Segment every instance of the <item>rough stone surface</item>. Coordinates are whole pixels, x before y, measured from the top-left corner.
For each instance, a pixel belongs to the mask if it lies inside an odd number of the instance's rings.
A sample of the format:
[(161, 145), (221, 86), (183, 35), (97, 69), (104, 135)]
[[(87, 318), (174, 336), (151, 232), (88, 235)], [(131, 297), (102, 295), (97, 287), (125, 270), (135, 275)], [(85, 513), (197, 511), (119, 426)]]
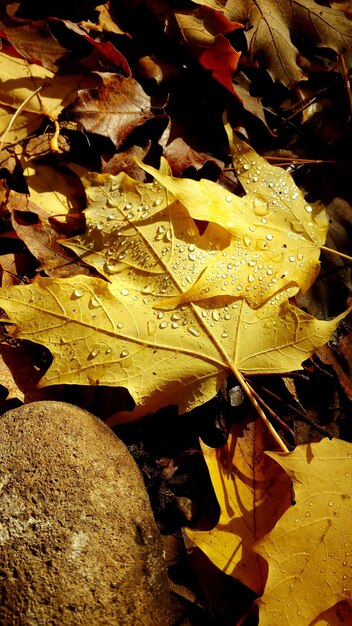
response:
[(160, 540), (144, 485), (135, 462), (122, 442), (96, 417), (72, 405), (59, 402), (35, 402), (7, 412), (0, 420), (0, 626), (137, 626), (168, 626), (168, 599), (166, 574), (161, 554)]

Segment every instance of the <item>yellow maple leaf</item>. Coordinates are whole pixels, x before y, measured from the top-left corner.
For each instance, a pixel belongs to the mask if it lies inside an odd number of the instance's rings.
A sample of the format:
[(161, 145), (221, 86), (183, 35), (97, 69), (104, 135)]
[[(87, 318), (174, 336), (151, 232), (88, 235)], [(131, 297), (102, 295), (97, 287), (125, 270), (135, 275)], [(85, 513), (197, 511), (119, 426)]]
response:
[(267, 567), (265, 561), (253, 551), (253, 544), (271, 530), (280, 517), (290, 505), (290, 488), (291, 482), (284, 470), (278, 471), (273, 461), (262, 453), (272, 444), (268, 431), (260, 420), (254, 421), (248, 421), (233, 426), (227, 442), (223, 447), (218, 449), (210, 448), (202, 443), (201, 445), (221, 512), (219, 521), (215, 528), (209, 531), (196, 531), (185, 529), (186, 536), (207, 555), (210, 560), (225, 573), (239, 580), (258, 594), (263, 592), (267, 575)]
[(287, 285), (296, 286), (296, 290), (306, 291), (314, 281), (319, 270), (320, 247), (325, 241), (328, 225), (324, 210), (313, 209), (305, 200), (302, 193), (288, 173), (271, 165), (248, 145), (234, 136), (228, 123), (226, 127), (235, 166), (240, 180), (247, 193), (243, 198), (236, 196), (214, 182), (204, 179), (199, 181), (183, 178), (175, 178), (143, 164), (139, 164), (185, 206), (193, 219), (209, 221), (223, 228), (232, 237), (224, 253), (222, 249), (207, 260), (206, 267), (182, 296), (162, 300), (162, 304), (174, 305), (220, 295), (242, 294), (252, 307), (259, 306), (268, 298)]
[[(176, 404), (181, 412), (190, 410), (214, 396), (226, 376), (231, 372), (235, 374), (262, 418), (266, 419), (243, 376), (247, 373), (285, 372), (300, 368), (302, 361), (328, 340), (342, 316), (330, 321), (318, 321), (286, 301), (297, 288), (281, 284), (281, 290), (256, 309), (250, 307), (237, 283), (237, 267), (228, 255), (231, 247), (231, 234), (217, 223), (210, 223), (202, 235), (185, 207), (170, 197), (170, 193), (156, 181), (144, 185), (122, 173), (116, 177), (105, 174), (91, 174), (85, 182), (90, 205), (86, 212), (86, 234), (64, 243), (111, 282), (80, 276), (64, 280), (37, 279), (32, 285), (1, 290), (0, 302), (17, 326), (16, 336), (45, 344), (54, 356), (54, 363), (42, 380), (42, 384), (68, 383), (127, 386), (138, 407), (123, 419), (133, 419), (169, 404)], [(228, 281), (234, 284), (230, 298), (222, 288), (219, 296), (159, 310), (160, 299), (170, 295), (181, 298), (218, 253), (226, 260)], [(253, 288), (253, 301), (257, 307), (256, 292)], [(220, 276), (219, 284), (224, 286), (225, 279)], [(276, 433), (268, 422), (274, 437)]]
[[(55, 121), (63, 109), (74, 100), (79, 89), (96, 85), (98, 78), (75, 74), (63, 76), (57, 75), (40, 65), (0, 52), (0, 133), (6, 141), (15, 141), (27, 136), (31, 132), (37, 128), (44, 115)], [(13, 119), (14, 110), (20, 110), (20, 115)]]
[(241, 382), (256, 408), (260, 410), (243, 378), (243, 373), (284, 372), (297, 368), (319, 346), (328, 340), (338, 321), (319, 321), (287, 303), (291, 289), (282, 290), (257, 310), (250, 308), (237, 289), (231, 298), (218, 297), (161, 311), (155, 307), (160, 298), (170, 294), (182, 295), (220, 248), (223, 255), (231, 241), (230, 234), (217, 224), (210, 224), (203, 235), (199, 235), (196, 225), (181, 203), (169, 202), (169, 194), (159, 183), (141, 184), (122, 173), (118, 176), (92, 175), (86, 183), (91, 207), (87, 212), (87, 229), (84, 235), (64, 243), (111, 281), (111, 286), (99, 279), (80, 277), (65, 281), (37, 280), (33, 285), (2, 290), (1, 304), (20, 329), (18, 336), (47, 345), (54, 355), (54, 364), (43, 379), (44, 384), (68, 383), (120, 385), (128, 387), (138, 406), (130, 417), (136, 417), (169, 404), (177, 404), (183, 413), (213, 397), (228, 373), (233, 372)]
[(210, 302), (201, 306), (191, 304), (184, 308), (161, 312), (153, 308), (154, 297), (146, 297), (133, 287), (133, 277), (129, 287), (112, 285), (100, 279), (82, 276), (65, 279), (39, 278), (31, 285), (2, 288), (0, 292), (0, 304), (16, 324), (15, 336), (48, 346), (55, 359), (42, 380), (42, 385), (67, 383), (72, 384), (100, 384), (127, 387), (138, 406), (133, 413), (124, 417), (133, 419), (169, 404), (176, 404), (183, 413), (205, 402), (215, 395), (226, 376), (232, 371), (244, 383), (241, 373), (266, 371), (268, 363), (272, 363), (271, 371), (284, 372), (301, 366), (302, 359), (306, 358), (320, 345), (327, 341), (338, 321), (319, 321), (287, 303), (287, 313), (274, 301), (261, 308), (261, 320), (256, 319), (257, 313), (242, 300), (226, 304)]
[[(252, 150), (248, 155), (251, 160), (255, 158), (259, 168), (263, 168), (263, 198), (253, 190), (244, 199), (229, 193), (219, 185), (207, 180), (198, 181), (172, 178), (165, 169), (160, 171), (143, 165), (159, 182), (144, 184), (133, 180), (123, 173), (114, 178), (108, 175), (90, 175), (85, 182), (89, 205), (86, 212), (87, 229), (84, 235), (66, 244), (111, 281), (116, 273), (119, 284), (131, 267), (143, 272), (139, 277), (141, 289), (158, 294), (160, 306), (171, 307), (217, 296), (245, 297), (250, 306), (256, 307), (289, 285), (291, 295), (300, 289), (304, 292), (313, 282), (319, 268), (320, 245), (325, 241), (327, 224), (324, 212), (312, 214), (300, 191), (288, 174), (267, 164), (269, 171), (264, 170), (263, 160)], [(276, 189), (285, 185), (293, 199), (279, 202), (280, 192)], [(204, 233), (200, 236), (194, 219), (210, 221)], [(172, 269), (173, 277), (179, 281), (179, 288), (165, 276), (165, 268)], [(247, 154), (249, 147), (243, 143), (243, 149)], [(261, 207), (260, 215), (256, 215), (259, 203)], [(157, 220), (159, 231), (154, 231)]]
[(290, 454), (266, 453), (281, 466), (293, 481), (296, 503), (284, 513), (273, 530), (256, 545), (255, 550), (267, 560), (269, 567), (268, 579), (263, 596), (258, 600), (260, 621), (260, 626), (304, 626), (328, 623), (318, 619), (321, 614), (343, 600), (352, 605), (352, 533), (351, 480), (352, 444), (338, 439), (330, 441), (326, 438), (318, 443), (299, 446)]

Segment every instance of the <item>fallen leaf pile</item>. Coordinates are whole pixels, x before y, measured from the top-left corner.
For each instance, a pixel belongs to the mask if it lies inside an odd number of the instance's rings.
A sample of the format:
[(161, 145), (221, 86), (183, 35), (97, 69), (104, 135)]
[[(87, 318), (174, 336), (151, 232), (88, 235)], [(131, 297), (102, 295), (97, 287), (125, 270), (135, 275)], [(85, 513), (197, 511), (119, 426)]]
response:
[(288, 86), (292, 86), (306, 76), (298, 62), (299, 51), (293, 41), (295, 33), (308, 37), (311, 48), (315, 46), (326, 46), (340, 52), (350, 49), (352, 41), (352, 24), (339, 10), (318, 4), (312, 0), (299, 1), (295, 0), (285, 0), (270, 2), (270, 0), (228, 0), (224, 2), (217, 0), (195, 0), (195, 2), (221, 11), (226, 18), (232, 21), (237, 21), (246, 26), (246, 33), (250, 54), (253, 60), (257, 60), (267, 68), (274, 79), (279, 81)]
[[(248, 589), (261, 626), (341, 626), (351, 620), (350, 470), (351, 458), (350, 430), (350, 332), (347, 315), (351, 309), (348, 237), (350, 226), (350, 131), (352, 99), (349, 81), (352, 28), (348, 3), (286, 0), (282, 2), (217, 0), (171, 3), (166, 0), (68, 4), (55, 0), (49, 5), (6, 1), (0, 6), (0, 305), (1, 309), (0, 404), (46, 398), (83, 400), (110, 388), (116, 400), (101, 413), (112, 427), (173, 407), (190, 419), (199, 411), (208, 418), (216, 400), (222, 407), (217, 429), (231, 434), (222, 448), (200, 443), (220, 509), (219, 522), (210, 530), (200, 531), (189, 506), (186, 543), (200, 548), (217, 568)], [(304, 386), (316, 378), (322, 389), (313, 396)], [(250, 602), (235, 618), (244, 625)], [(183, 450), (170, 463), (176, 473)], [(235, 388), (246, 400), (231, 400)], [(169, 463), (161, 452), (160, 467)]]

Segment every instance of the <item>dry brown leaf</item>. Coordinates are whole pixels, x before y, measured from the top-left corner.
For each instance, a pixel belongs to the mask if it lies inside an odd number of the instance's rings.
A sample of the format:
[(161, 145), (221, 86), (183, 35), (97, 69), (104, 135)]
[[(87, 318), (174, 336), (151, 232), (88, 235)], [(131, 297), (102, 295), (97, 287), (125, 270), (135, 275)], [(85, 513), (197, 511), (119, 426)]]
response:
[(346, 601), (341, 601), (336, 605), (332, 608), (325, 611), (316, 619), (311, 622), (310, 626), (349, 626), (352, 622), (352, 606)]
[(0, 19), (0, 28), (3, 34), (12, 45), (22, 59), (30, 63), (40, 64), (47, 69), (54, 72), (58, 70), (59, 63), (63, 56), (68, 54), (68, 50), (61, 45), (51, 32), (48, 21), (40, 21), (30, 22), (18, 18), (14, 20), (8, 16), (2, 15)]
[[(48, 276), (57, 277), (73, 276), (78, 273), (82, 274), (86, 274), (90, 271), (85, 266), (77, 262), (77, 257), (57, 242), (62, 239), (62, 236), (55, 231), (48, 220), (49, 215), (46, 214), (30, 201), (25, 201), (28, 211), (35, 214), (42, 215), (36, 224), (26, 221), (25, 217), (27, 214), (22, 212), (23, 217), (21, 217), (21, 207), (23, 207), (23, 195), (10, 192), (7, 207), (11, 214), (12, 225), (18, 237), (24, 242), (31, 253), (40, 263), (39, 267), (35, 268), (37, 272), (44, 271)], [(2, 261), (2, 257), (0, 257), (0, 264)]]
[(337, 0), (330, 2), (331, 6), (336, 9), (338, 9), (345, 12), (347, 15), (352, 16), (352, 2), (347, 0), (348, 1), (342, 0)]
[(179, 136), (164, 147), (164, 155), (170, 165), (175, 176), (181, 176), (188, 167), (193, 167), (198, 171), (207, 163), (211, 162), (214, 166), (220, 170), (224, 167), (224, 163), (208, 154), (193, 149)]
[(111, 2), (109, 1), (104, 4), (99, 5), (95, 7), (95, 11), (98, 12), (98, 23), (93, 22), (81, 21), (80, 24), (82, 27), (89, 31), (96, 31), (110, 33), (114, 33), (118, 35), (127, 35), (127, 33), (121, 29), (114, 18), (112, 14)]
[(352, 365), (352, 331), (350, 328), (347, 334), (342, 336), (330, 346), (326, 345), (318, 349), (317, 355), (321, 361), (325, 364), (331, 365), (335, 371), (339, 382), (349, 400), (352, 401), (352, 381), (351, 377)]
[(196, 57), (204, 68), (211, 71), (213, 77), (233, 94), (237, 95), (233, 87), (232, 78), (237, 69), (238, 63), (241, 55), (233, 47), (225, 35), (235, 30), (243, 28), (242, 24), (232, 21), (221, 13), (207, 6), (203, 5), (191, 11), (176, 11), (175, 16), (183, 41), (187, 47)]
[(145, 93), (140, 85), (133, 77), (125, 78), (112, 73), (100, 73), (102, 84), (93, 90), (82, 90), (72, 107), (73, 116), (89, 132), (100, 134), (111, 139), (117, 148), (121, 145), (133, 130), (154, 116), (150, 109), (151, 105), (150, 97)]
[(34, 366), (34, 361), (28, 348), (21, 346), (16, 346), (0, 343), (0, 384), (6, 388), (8, 392), (6, 400), (17, 399), (21, 402), (35, 400), (39, 394), (37, 390), (36, 385), (41, 376), (41, 372)]
[(140, 169), (136, 162), (136, 158), (143, 159), (146, 155), (150, 147), (150, 141), (146, 147), (141, 147), (137, 145), (134, 145), (120, 152), (117, 152), (111, 156), (107, 155), (102, 155), (102, 172), (114, 175), (124, 172), (128, 174), (130, 177), (143, 182), (145, 178), (145, 174)]
[(274, 79), (279, 81), (291, 88), (305, 76), (297, 61), (299, 51), (292, 41), (292, 34), (306, 37), (312, 45), (323, 45), (329, 47), (338, 52), (350, 49), (352, 42), (352, 24), (341, 11), (317, 3), (311, 0), (246, 0), (195, 0), (196, 4), (206, 5), (222, 12), (229, 19), (245, 25), (250, 54), (253, 60), (257, 60), (267, 69)]

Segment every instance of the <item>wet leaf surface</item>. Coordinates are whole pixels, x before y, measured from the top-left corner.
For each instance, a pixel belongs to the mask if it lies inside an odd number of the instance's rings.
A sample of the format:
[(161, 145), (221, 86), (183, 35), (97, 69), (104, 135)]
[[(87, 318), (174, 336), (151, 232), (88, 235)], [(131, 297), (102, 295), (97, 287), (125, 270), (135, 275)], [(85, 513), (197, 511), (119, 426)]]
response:
[(351, 547), (350, 538), (351, 511), (350, 480), (352, 448), (350, 442), (324, 439), (320, 442), (297, 447), (295, 451), (286, 456), (275, 453), (266, 453), (285, 470), (293, 481), (296, 504), (285, 512), (273, 530), (257, 544), (256, 551), (269, 561), (269, 576), (264, 594), (259, 601), (260, 626), (279, 622), (284, 625), (309, 624), (324, 611), (329, 609), (342, 599), (351, 602), (351, 565), (349, 557)]
[[(283, 470), (261, 452), (265, 448), (294, 449), (298, 455), (327, 436), (351, 442), (351, 316), (335, 325), (351, 304), (351, 90), (351, 24), (349, 2), (220, 0), (172, 4), (162, 0), (136, 0), (101, 4), (60, 0), (15, 3), (5, 0), (0, 7), (0, 273), (2, 296), (0, 351), (0, 412), (33, 400), (48, 399), (69, 401), (108, 420), (128, 445), (144, 475), (156, 518), (164, 535), (172, 595), (171, 624), (257, 626), (258, 622), (281, 626), (290, 610), (289, 622), (298, 626), (341, 626), (351, 621), (351, 601), (341, 585), (340, 560), (330, 555), (345, 556), (347, 577), (350, 570), (350, 552), (341, 553), (341, 513), (348, 500), (349, 486), (336, 487), (331, 502), (339, 494), (347, 495), (339, 508), (320, 502), (341, 459), (325, 457), (313, 503), (319, 526), (331, 519), (331, 542), (320, 541), (299, 502), (280, 517), (288, 491), (270, 508), (270, 494)], [(181, 527), (189, 524), (205, 552), (195, 547), (187, 556)], [(288, 513), (291, 526), (283, 550), (275, 541)], [(314, 542), (317, 547), (307, 564), (320, 570), (299, 569), (302, 557), (295, 543), (308, 554)], [(199, 443), (200, 438), (221, 507), (221, 527), (217, 524), (219, 509)], [(251, 550), (259, 531), (270, 532), (262, 540), (264, 558)], [(319, 606), (314, 581), (322, 588), (327, 584), (326, 608)], [(310, 488), (311, 460), (296, 491)], [(293, 566), (289, 579), (282, 574), (283, 560)], [(336, 514), (318, 521), (325, 505)], [(271, 429), (266, 435), (252, 411)], [(263, 600), (252, 606), (256, 594), (264, 590)], [(277, 559), (270, 556), (273, 532)], [(121, 424), (156, 410), (143, 420)], [(88, 209), (81, 181), (85, 180)], [(329, 552), (316, 559), (325, 545)], [(7, 310), (13, 323), (5, 323)]]

